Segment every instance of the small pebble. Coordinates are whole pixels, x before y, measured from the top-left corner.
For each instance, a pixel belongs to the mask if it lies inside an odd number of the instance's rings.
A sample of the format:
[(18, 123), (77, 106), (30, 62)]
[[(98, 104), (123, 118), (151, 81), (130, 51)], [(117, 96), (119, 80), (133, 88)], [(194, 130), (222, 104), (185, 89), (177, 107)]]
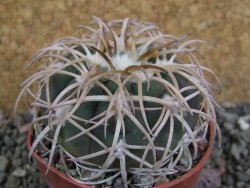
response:
[(0, 186), (3, 182), (4, 184), (5, 179), (6, 181), (7, 176), (5, 172), (0, 172)]
[(234, 157), (237, 161), (238, 160), (240, 159), (240, 152), (238, 146), (236, 144), (232, 144), (230, 152)]
[(22, 144), (25, 142), (27, 137), (25, 136), (27, 135), (21, 135), (17, 140), (17, 144), (21, 145)]
[(12, 147), (14, 144), (12, 140), (9, 136), (6, 135), (4, 138), (4, 142), (7, 147)]
[(6, 157), (1, 155), (0, 158), (0, 172), (5, 172), (7, 169), (9, 165), (9, 161)]
[(26, 174), (26, 170), (22, 169), (15, 169), (12, 173), (13, 176), (20, 177), (24, 177)]
[(14, 156), (15, 158), (19, 158), (21, 155), (21, 149), (18, 145), (15, 149), (15, 153)]
[(250, 178), (250, 168), (248, 168), (246, 172), (246, 173)]
[(223, 124), (223, 126), (225, 129), (226, 130), (230, 133), (232, 133), (230, 132), (234, 129), (234, 125), (232, 123), (226, 122)]
[(247, 185), (243, 182), (241, 181), (239, 182), (237, 182), (237, 188), (246, 188)]
[(11, 174), (8, 178), (6, 184), (5, 182), (5, 187), (3, 188), (18, 188), (21, 183), (21, 179), (12, 175)]
[(18, 158), (19, 159), (15, 159), (12, 161), (12, 165), (15, 167), (20, 167), (22, 164), (22, 160)]
[(248, 129), (249, 129), (250, 125), (250, 115), (246, 115), (248, 116), (243, 116), (238, 119), (238, 122), (237, 122), (240, 127), (241, 130), (244, 131)]

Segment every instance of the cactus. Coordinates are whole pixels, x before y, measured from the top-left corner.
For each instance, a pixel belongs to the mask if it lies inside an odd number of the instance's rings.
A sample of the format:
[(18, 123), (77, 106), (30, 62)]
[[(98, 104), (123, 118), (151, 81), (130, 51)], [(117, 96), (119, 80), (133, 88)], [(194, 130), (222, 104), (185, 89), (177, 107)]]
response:
[[(215, 102), (212, 91), (213, 86), (205, 79), (204, 74), (209, 73), (220, 83), (212, 71), (200, 65), (197, 55), (197, 43), (212, 45), (210, 43), (198, 40), (192, 40), (186, 41), (187, 36), (179, 38), (161, 33), (158, 27), (151, 23), (128, 19), (111, 21), (106, 23), (99, 18), (95, 17), (96, 27), (80, 25), (76, 28), (88, 30), (79, 38), (71, 37), (60, 39), (35, 53), (32, 63), (43, 62), (43, 67), (36, 73), (23, 82), (21, 92), (17, 100), (17, 105), (22, 95), (26, 95), (29, 102), (32, 107), (34, 116), (32, 124), (34, 139), (30, 154), (38, 147), (43, 149), (48, 159), (48, 170), (52, 163), (55, 152), (59, 152), (62, 158), (66, 155), (67, 160), (73, 162), (78, 174), (78, 180), (91, 184), (100, 184), (120, 176), (126, 188), (133, 178), (142, 184), (152, 184), (161, 178), (165, 179), (170, 175), (180, 172), (187, 171), (192, 167), (192, 162), (200, 151), (198, 144), (205, 141), (209, 124), (217, 127), (214, 109)], [(64, 160), (63, 164), (67, 170), (67, 164)], [(146, 183), (141, 180), (147, 179)]]

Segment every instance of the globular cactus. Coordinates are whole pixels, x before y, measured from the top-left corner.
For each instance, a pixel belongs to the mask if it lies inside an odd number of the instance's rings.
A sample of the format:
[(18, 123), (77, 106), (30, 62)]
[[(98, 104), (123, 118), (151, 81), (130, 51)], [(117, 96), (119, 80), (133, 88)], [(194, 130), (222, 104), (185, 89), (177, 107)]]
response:
[(79, 174), (76, 178), (80, 181), (90, 184), (101, 184), (121, 175), (125, 187), (130, 183), (151, 185), (160, 179), (165, 179), (176, 173), (189, 170), (192, 166), (192, 162), (200, 151), (198, 145), (206, 141), (209, 125), (216, 126), (212, 89), (212, 84), (205, 80), (204, 74), (209, 73), (217, 79), (213, 72), (199, 64), (197, 44), (201, 43), (210, 44), (199, 40), (192, 40), (186, 41), (187, 36), (179, 38), (171, 35), (162, 34), (154, 24), (127, 19), (121, 20), (114, 20), (107, 23), (94, 16), (97, 28), (79, 24), (78, 29), (86, 29), (88, 34), (84, 33), (81, 38), (68, 37), (56, 41), (35, 54), (33, 62), (42, 61), (44, 66), (22, 84), (23, 88), (17, 102), (23, 94), (27, 95), (33, 110), (33, 124), (34, 139), (30, 154), (38, 147), (44, 150), (48, 157), (49, 167), (52, 163), (55, 152), (59, 152), (63, 160), (67, 156), (63, 164), (67, 170), (67, 161), (72, 161)]

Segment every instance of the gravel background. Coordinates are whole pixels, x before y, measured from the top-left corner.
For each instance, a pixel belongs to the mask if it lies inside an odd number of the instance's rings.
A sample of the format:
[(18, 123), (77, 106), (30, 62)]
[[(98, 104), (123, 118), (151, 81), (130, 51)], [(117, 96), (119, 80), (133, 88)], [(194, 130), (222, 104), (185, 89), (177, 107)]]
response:
[[(228, 103), (223, 103), (223, 107), (226, 111), (217, 111), (217, 120), (221, 128), (222, 136), (222, 144), (220, 148), (216, 144), (213, 153), (201, 174), (195, 188), (250, 188), (250, 162), (249, 158), (250, 148), (250, 130), (249, 126), (250, 112), (250, 103), (242, 103), (238, 104)], [(0, 110), (0, 181), (0, 188), (48, 188), (41, 175), (38, 171), (34, 162), (28, 163), (27, 158), (28, 153), (26, 147), (26, 134), (25, 130), (31, 117), (29, 114), (20, 114), (18, 120), (18, 124), (23, 127), (21, 133), (13, 123), (13, 119), (5, 115)]]

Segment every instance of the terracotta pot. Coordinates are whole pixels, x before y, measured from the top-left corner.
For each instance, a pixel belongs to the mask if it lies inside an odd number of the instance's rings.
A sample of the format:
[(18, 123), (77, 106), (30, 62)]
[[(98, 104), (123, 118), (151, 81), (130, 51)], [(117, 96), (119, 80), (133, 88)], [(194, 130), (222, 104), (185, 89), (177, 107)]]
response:
[[(202, 169), (209, 157), (211, 153), (213, 145), (215, 131), (214, 126), (210, 126), (209, 146), (208, 146), (207, 150), (199, 162), (195, 167), (179, 178), (169, 182), (163, 183), (159, 185), (155, 186), (155, 188), (192, 188), (196, 181)], [(46, 175), (44, 175), (44, 178), (47, 182), (51, 188), (94, 188), (94, 186), (91, 186), (83, 184), (78, 183), (73, 180), (66, 175), (60, 172), (55, 168), (53, 167), (52, 166)], [(33, 154), (33, 156), (35, 159), (42, 174), (45, 174), (45, 172), (47, 168), (47, 162), (42, 159), (35, 151)], [(29, 150), (31, 147), (31, 139), (30, 132), (29, 130), (28, 135), (27, 143)]]

